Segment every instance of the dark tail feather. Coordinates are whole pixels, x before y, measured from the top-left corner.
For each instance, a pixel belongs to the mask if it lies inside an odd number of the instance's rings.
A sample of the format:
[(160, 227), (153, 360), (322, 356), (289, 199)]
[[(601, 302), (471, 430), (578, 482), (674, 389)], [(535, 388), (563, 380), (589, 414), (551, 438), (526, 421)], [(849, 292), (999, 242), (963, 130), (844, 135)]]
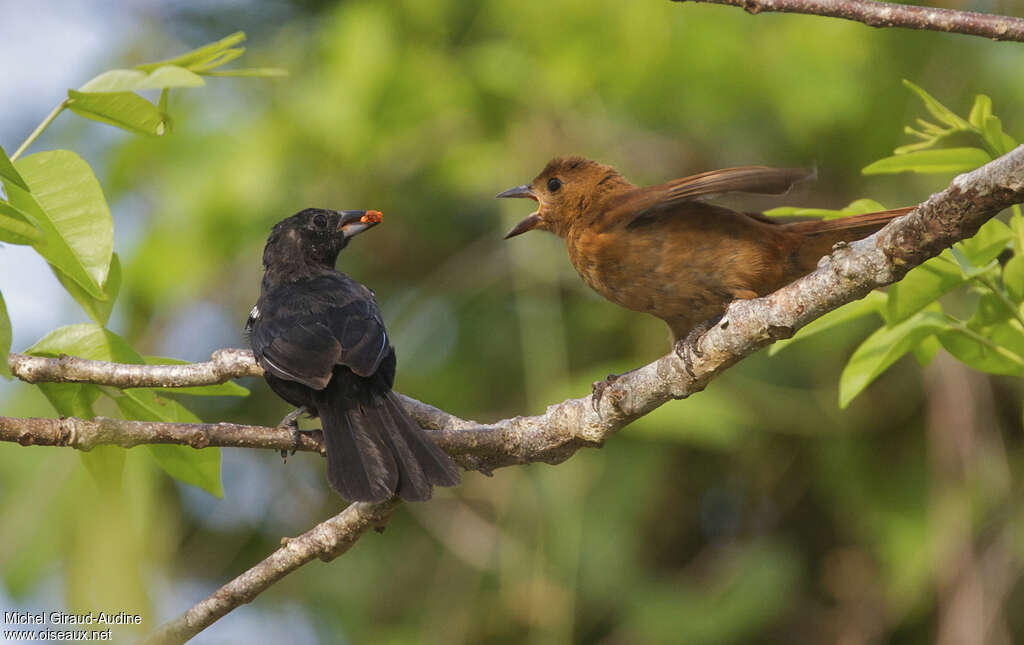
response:
[(397, 495), (406, 501), (423, 501), (431, 497), (433, 486), (454, 486), (460, 482), (460, 474), (458, 468), (449, 456), (435, 444), (419, 425), (409, 416), (393, 392), (388, 392), (379, 411), (382, 422), (380, 426), (387, 441), (390, 445), (399, 470)]
[(328, 479), (331, 486), (344, 498), (351, 501), (380, 502), (396, 495), (407, 501), (423, 501), (431, 498), (432, 486), (451, 486), (459, 483), (460, 475), (456, 465), (405, 412), (394, 393), (389, 391), (384, 396), (374, 397), (372, 405), (354, 405), (332, 396), (319, 409), (326, 446)]
[(373, 408), (362, 410), (357, 407), (348, 407), (335, 396), (336, 400), (318, 408), (321, 417), (327, 457), (327, 474), (330, 485), (344, 498), (350, 501), (380, 502), (389, 499), (393, 495), (399, 480), (399, 470), (390, 448), (382, 437), (377, 417)]

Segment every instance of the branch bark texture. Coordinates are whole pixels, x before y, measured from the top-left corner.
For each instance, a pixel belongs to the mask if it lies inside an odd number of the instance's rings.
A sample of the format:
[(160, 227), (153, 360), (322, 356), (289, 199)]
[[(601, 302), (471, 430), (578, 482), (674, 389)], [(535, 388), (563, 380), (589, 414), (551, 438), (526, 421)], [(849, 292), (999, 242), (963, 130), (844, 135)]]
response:
[(767, 12), (798, 13), (839, 18), (859, 22), (877, 28), (887, 28), (894, 27), (945, 32), (979, 36), (996, 40), (1024, 42), (1024, 19), (984, 13), (918, 6), (868, 0), (671, 0), (675, 2), (701, 2), (739, 7), (752, 14)]
[[(597, 446), (622, 427), (668, 401), (696, 393), (727, 368), (775, 340), (791, 336), (798, 329), (831, 310), (901, 278), (906, 272), (954, 243), (969, 236), (998, 211), (1024, 201), (1024, 145), (996, 160), (954, 179), (948, 188), (933, 196), (871, 237), (838, 248), (820, 262), (817, 271), (763, 298), (733, 302), (720, 322), (698, 340), (702, 353), (692, 357), (693, 376), (689, 375), (675, 352), (625, 375), (606, 389), (599, 403), (589, 397), (568, 400), (549, 406), (542, 415), (504, 419), (487, 425), (464, 419), (404, 396), (405, 408), (466, 468), (487, 472), (498, 467), (539, 461), (558, 464), (583, 446)], [(384, 524), (396, 502), (376, 505), (356, 504), (287, 544), (259, 564), (160, 629), (149, 642), (183, 642), (240, 604), (247, 603), (276, 580), (316, 557), (331, 559), (346, 550), (367, 528)], [(192, 445), (253, 446), (253, 442), (240, 436), (249, 432), (265, 438), (259, 447), (281, 449), (290, 439), (286, 430), (226, 424), (167, 424), (96, 419), (92, 420), (0, 419), (0, 439), (22, 443), (83, 447), (105, 443), (128, 446), (152, 440)], [(85, 381), (117, 386), (201, 385), (224, 382), (225, 374), (254, 375), (260, 370), (246, 350), (221, 350), (210, 363), (182, 366), (123, 366), (64, 358), (52, 359), (12, 355), (9, 363), (14, 374), (31, 382), (51, 380)], [(231, 357), (218, 368), (217, 355)], [(308, 447), (304, 438), (302, 449), (318, 449), (313, 440)]]
[(222, 349), (214, 352), (210, 361), (201, 363), (161, 365), (125, 364), (104, 362), (63, 355), (58, 358), (42, 358), (12, 353), (7, 362), (13, 374), (27, 383), (56, 382), (81, 382), (125, 388), (154, 387), (183, 387), (222, 384), (232, 379), (248, 376), (261, 376), (264, 371), (255, 363), (251, 351), (240, 349)]

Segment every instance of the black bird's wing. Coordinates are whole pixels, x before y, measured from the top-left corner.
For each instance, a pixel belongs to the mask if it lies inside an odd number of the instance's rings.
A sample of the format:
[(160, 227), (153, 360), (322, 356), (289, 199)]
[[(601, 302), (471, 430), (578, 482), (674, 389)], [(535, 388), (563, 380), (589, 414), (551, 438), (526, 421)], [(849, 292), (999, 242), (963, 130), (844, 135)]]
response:
[(324, 390), (332, 376), (335, 366), (344, 365), (360, 376), (369, 377), (376, 372), (389, 347), (386, 333), (379, 309), (369, 289), (341, 273), (334, 272), (305, 280), (279, 285), (262, 295), (250, 317), (250, 341), (257, 360), (267, 372), (279, 378), (300, 383), (316, 390)]

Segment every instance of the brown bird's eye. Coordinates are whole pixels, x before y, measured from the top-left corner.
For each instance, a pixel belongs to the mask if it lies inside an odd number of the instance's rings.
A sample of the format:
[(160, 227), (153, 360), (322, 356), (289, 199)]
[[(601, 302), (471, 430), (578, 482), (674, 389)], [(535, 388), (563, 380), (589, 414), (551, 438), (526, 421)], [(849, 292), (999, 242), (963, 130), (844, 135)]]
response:
[(548, 190), (553, 193), (559, 190), (563, 184), (561, 180), (556, 177), (554, 177), (548, 180), (547, 185)]

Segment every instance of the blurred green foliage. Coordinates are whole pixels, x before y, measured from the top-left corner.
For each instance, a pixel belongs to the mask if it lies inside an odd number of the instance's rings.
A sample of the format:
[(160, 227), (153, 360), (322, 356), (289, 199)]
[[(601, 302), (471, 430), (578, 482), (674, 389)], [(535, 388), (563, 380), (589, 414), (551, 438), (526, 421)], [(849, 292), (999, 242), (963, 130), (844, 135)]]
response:
[[(670, 2), (376, 2), (308, 3), (287, 14), (201, 10), (153, 27), (156, 34), (190, 33), (192, 45), (221, 36), (226, 20), (261, 35), (247, 57), (256, 65), (281, 65), (291, 73), (271, 85), (239, 82), (176, 90), (150, 106), (175, 115), (171, 136), (120, 139), (105, 148), (99, 176), (112, 212), (120, 278), (68, 269), (91, 323), (57, 330), (84, 338), (121, 338), (136, 354), (202, 359), (215, 347), (244, 345), (239, 331), (258, 291), (261, 246), (272, 223), (306, 206), (382, 209), (387, 222), (344, 252), (339, 267), (377, 290), (399, 358), (398, 390), (465, 417), (489, 419), (541, 411), (546, 404), (588, 393), (590, 381), (648, 362), (669, 348), (662, 323), (615, 307), (590, 292), (574, 273), (557, 238), (539, 235), (500, 240), (524, 206), (491, 200), (494, 193), (529, 179), (555, 154), (578, 153), (614, 164), (636, 183), (653, 183), (711, 168), (753, 163), (819, 166), (820, 181), (800, 201), (833, 210), (865, 194), (887, 205), (914, 204), (945, 184), (956, 166), (944, 151), (942, 175), (860, 175), (860, 170), (905, 142), (901, 127), (921, 114), (921, 100), (899, 82), (910, 78), (982, 137), (954, 121), (919, 127), (917, 140), (950, 148), (1001, 146), (991, 105), (1005, 118), (998, 131), (1020, 132), (1024, 88), (1008, 80), (1024, 60), (1018, 46), (944, 34), (880, 30), (844, 22)], [(925, 642), (963, 626), (965, 601), (982, 603), (984, 643), (1020, 640), (1024, 519), (1015, 501), (1021, 492), (1021, 386), (1017, 379), (973, 373), (946, 353), (967, 360), (941, 336), (913, 347), (919, 362), (899, 360), (839, 411), (839, 374), (878, 322), (845, 310), (782, 353), (751, 357), (690, 400), (669, 404), (624, 430), (601, 450), (587, 450), (555, 468), (539, 465), (473, 476), (428, 504), (403, 506), (382, 536), (370, 535), (329, 566), (313, 562), (213, 627), (207, 642), (233, 641), (259, 615), (277, 622), (293, 608), (321, 642)], [(224, 500), (160, 476), (159, 456), (145, 450), (97, 450), (87, 455), (8, 446), (0, 448), (0, 571), (9, 594), (24, 599), (57, 579), (68, 607), (137, 609), (150, 626), (179, 612), (342, 504), (325, 486), (320, 458), (224, 451)], [(1004, 323), (998, 293), (1020, 301), (1022, 267), (994, 255), (971, 265), (1002, 273), (975, 273), (955, 256), (919, 273), (932, 294), (917, 305), (911, 288), (853, 305), (899, 326), (930, 319), (935, 296), (950, 317), (987, 326)], [(209, 421), (276, 422), (288, 408), (255, 380), (249, 398), (165, 396)], [(164, 36), (124, 44), (114, 64), (159, 57), (186, 47)], [(6, 415), (51, 414), (37, 388), (7, 385)], [(87, 385), (68, 404), (106, 415), (150, 401), (87, 392)], [(158, 127), (148, 110), (129, 98), (133, 131)], [(112, 313), (94, 296), (111, 289), (119, 294)], [(14, 207), (15, 182), (0, 157), (0, 170)], [(61, 121), (57, 130), (73, 140), (84, 125)], [(145, 83), (155, 70), (142, 69), (117, 83)], [(0, 223), (31, 220), (0, 209)], [(82, 109), (109, 124), (105, 107)], [(33, 229), (6, 227), (31, 243)]]

